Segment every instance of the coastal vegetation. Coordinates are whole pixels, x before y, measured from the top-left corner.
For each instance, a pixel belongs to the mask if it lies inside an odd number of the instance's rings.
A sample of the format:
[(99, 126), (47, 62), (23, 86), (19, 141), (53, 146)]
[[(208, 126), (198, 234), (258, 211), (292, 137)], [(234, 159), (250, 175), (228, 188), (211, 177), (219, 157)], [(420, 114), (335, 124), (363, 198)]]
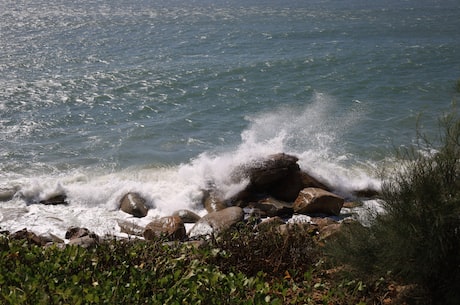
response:
[(399, 168), (391, 171), (382, 188), (382, 202), (385, 212), (376, 216), (375, 220), (370, 227), (357, 225), (342, 229), (341, 237), (327, 247), (329, 252), (339, 263), (349, 266), (360, 275), (364, 276), (371, 280), (377, 276), (389, 272), (401, 282), (416, 288), (420, 304), (458, 304), (460, 296), (460, 221), (460, 121), (455, 108), (452, 113), (441, 120), (440, 146), (423, 136), (419, 137), (418, 145), (398, 151)]

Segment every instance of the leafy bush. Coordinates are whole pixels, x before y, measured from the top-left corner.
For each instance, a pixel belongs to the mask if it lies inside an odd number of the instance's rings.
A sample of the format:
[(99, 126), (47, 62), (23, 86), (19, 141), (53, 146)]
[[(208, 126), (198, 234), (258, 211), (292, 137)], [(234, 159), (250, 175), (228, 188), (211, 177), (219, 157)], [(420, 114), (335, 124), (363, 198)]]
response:
[(338, 260), (350, 264), (363, 273), (380, 274), (390, 271), (408, 283), (416, 284), (428, 294), (429, 302), (433, 304), (457, 304), (460, 299), (460, 229), (460, 121), (455, 111), (442, 121), (443, 132), (440, 136), (440, 147), (436, 149), (426, 138), (421, 137), (421, 145), (400, 152), (401, 169), (394, 172), (384, 184), (382, 192), (383, 205), (385, 213), (378, 215), (370, 228), (359, 226), (347, 229), (337, 243), (329, 245), (329, 252)]

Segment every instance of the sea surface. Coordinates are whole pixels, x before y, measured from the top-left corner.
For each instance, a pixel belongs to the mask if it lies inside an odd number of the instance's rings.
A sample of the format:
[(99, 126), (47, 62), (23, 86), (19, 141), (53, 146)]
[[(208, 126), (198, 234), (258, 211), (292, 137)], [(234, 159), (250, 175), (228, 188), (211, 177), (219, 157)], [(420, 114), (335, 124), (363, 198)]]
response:
[[(417, 125), (426, 135), (435, 136), (438, 131), (438, 119), (453, 109), (451, 104), (460, 98), (455, 86), (460, 77), (460, 2), (456, 0), (405, 0), (401, 1), (355, 0), (193, 0), (189, 1), (129, 0), (45, 0), (19, 1), (0, 0), (0, 198), (0, 230), (16, 231), (25, 227), (38, 233), (51, 233), (62, 237), (68, 226), (83, 226), (99, 234), (120, 234), (117, 219), (129, 220), (143, 225), (155, 218), (185, 207), (204, 215), (200, 190), (212, 183), (230, 197), (245, 185), (233, 185), (228, 176), (236, 166), (273, 153), (283, 152), (297, 155), (302, 168), (335, 187), (338, 192), (347, 195), (354, 189), (379, 186), (381, 182), (378, 173), (383, 167), (398, 167), (393, 157), (394, 148), (415, 144)], [(146, 218), (135, 219), (117, 209), (119, 200), (127, 192), (140, 192), (151, 208)], [(67, 196), (68, 206), (44, 206), (39, 201), (64, 192)]]

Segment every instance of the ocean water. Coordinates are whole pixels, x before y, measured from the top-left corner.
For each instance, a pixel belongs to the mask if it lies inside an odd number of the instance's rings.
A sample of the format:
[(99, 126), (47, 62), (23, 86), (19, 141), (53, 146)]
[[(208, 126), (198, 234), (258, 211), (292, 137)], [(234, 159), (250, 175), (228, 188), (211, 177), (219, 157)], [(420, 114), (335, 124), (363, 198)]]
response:
[[(200, 190), (211, 182), (229, 196), (245, 186), (231, 184), (229, 174), (235, 166), (273, 153), (284, 152), (298, 156), (301, 167), (332, 185), (344, 195), (357, 188), (378, 187), (380, 183), (377, 173), (382, 167), (397, 166), (391, 157), (395, 147), (411, 145), (416, 139), (416, 125), (429, 135), (436, 135), (438, 118), (452, 110), (451, 104), (460, 97), (455, 87), (460, 74), (460, 3), (456, 0), (363, 1), (359, 0), (261, 0), (129, 1), (118, 0), (86, 1), (51, 0), (21, 1), (0, 0), (0, 196), (0, 229), (15, 231), (25, 227), (38, 233), (51, 233), (62, 236), (69, 226), (84, 226), (98, 233), (120, 234), (116, 219), (126, 219), (144, 225), (156, 217), (167, 215), (179, 208), (187, 208), (203, 215)], [(128, 191), (141, 192), (151, 208), (147, 217), (137, 220), (117, 210), (120, 198)], [(59, 192), (68, 196), (69, 206), (46, 206), (35, 203)]]

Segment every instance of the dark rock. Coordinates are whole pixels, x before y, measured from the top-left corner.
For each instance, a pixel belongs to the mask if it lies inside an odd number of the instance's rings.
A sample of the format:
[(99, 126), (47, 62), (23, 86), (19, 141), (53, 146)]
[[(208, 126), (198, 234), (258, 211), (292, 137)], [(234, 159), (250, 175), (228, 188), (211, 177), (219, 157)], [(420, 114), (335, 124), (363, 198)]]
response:
[(201, 217), (195, 213), (189, 210), (183, 209), (176, 211), (171, 215), (173, 216), (177, 216), (181, 218), (184, 223), (196, 223)]
[(144, 217), (147, 215), (148, 211), (148, 206), (147, 208), (145, 199), (140, 196), (140, 194), (136, 193), (126, 193), (120, 201), (120, 209), (124, 212), (139, 218)]
[(370, 188), (365, 188), (367, 189), (356, 190), (352, 192), (353, 195), (359, 198), (372, 198), (377, 197), (381, 194), (380, 193), (378, 190)]
[(65, 194), (59, 194), (46, 199), (40, 200), (39, 202), (40, 204), (49, 205), (68, 205), (68, 202), (66, 201), (67, 197)]
[(339, 215), (344, 202), (343, 198), (325, 190), (317, 188), (304, 188), (299, 194), (293, 205), (294, 212), (301, 214), (313, 214), (334, 215), (338, 216)]
[(69, 239), (70, 240), (83, 237), (86, 236), (90, 236), (94, 237), (97, 236), (96, 234), (90, 231), (86, 228), (75, 227), (71, 227), (66, 231), (65, 235), (65, 239)]
[(29, 243), (34, 244), (40, 246), (44, 246), (48, 243), (53, 241), (45, 236), (39, 236), (33, 232), (29, 231), (25, 228), (23, 229), (18, 231), (10, 235), (10, 238), (20, 240), (27, 240)]
[(215, 232), (219, 232), (229, 228), (244, 219), (244, 213), (242, 208), (238, 207), (230, 207), (223, 210), (218, 211), (210, 213), (202, 217), (192, 228), (189, 233), (189, 236), (192, 237), (204, 235), (209, 235)]
[(250, 202), (255, 202), (268, 195), (280, 200), (288, 202), (293, 202), (297, 197), (300, 191), (307, 187), (316, 187), (329, 190), (327, 186), (307, 173), (302, 171), (297, 163), (298, 158), (294, 156), (281, 153), (270, 156), (265, 159), (257, 161), (251, 164), (244, 165), (236, 169), (232, 175), (233, 179), (237, 181), (245, 179), (249, 179), (249, 183), (246, 188), (231, 199), (234, 205), (244, 207)]
[(159, 237), (165, 237), (171, 240), (184, 240), (186, 237), (186, 230), (183, 222), (180, 217), (176, 216), (167, 216), (155, 220), (149, 223), (146, 227), (144, 231), (143, 235), (146, 240), (152, 240)]

